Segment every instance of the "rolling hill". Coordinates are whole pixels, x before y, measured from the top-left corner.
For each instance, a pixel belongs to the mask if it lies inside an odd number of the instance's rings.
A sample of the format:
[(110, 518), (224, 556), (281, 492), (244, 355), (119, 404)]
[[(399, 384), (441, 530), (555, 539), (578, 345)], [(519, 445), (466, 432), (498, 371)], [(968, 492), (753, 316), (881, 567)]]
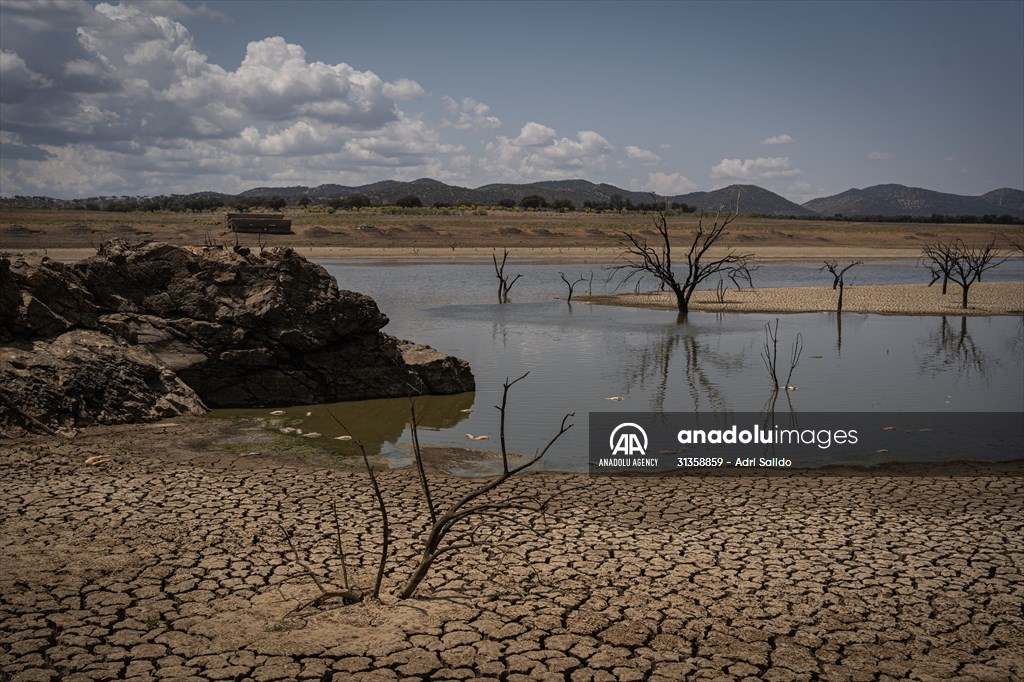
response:
[[(240, 196), (260, 196), (279, 195), (293, 201), (306, 194), (313, 200), (364, 193), (376, 204), (389, 204), (404, 196), (415, 195), (427, 206), (437, 203), (491, 205), (509, 199), (518, 202), (526, 196), (539, 195), (550, 201), (556, 199), (569, 199), (580, 209), (586, 201), (608, 202), (616, 195), (635, 204), (651, 203), (656, 198), (652, 193), (627, 190), (608, 184), (597, 184), (580, 179), (519, 184), (490, 184), (474, 189), (450, 185), (428, 178), (423, 178), (412, 182), (384, 181), (356, 187), (329, 184), (316, 187), (254, 188), (243, 192)], [(740, 212), (790, 216), (813, 215), (814, 212), (765, 189), (752, 185), (732, 185), (718, 190), (670, 196), (657, 196), (658, 200), (683, 203), (698, 209), (716, 211), (720, 208), (733, 211), (738, 204)]]
[[(715, 190), (668, 196), (623, 189), (610, 184), (574, 179), (517, 184), (506, 183), (490, 184), (473, 189), (444, 183), (430, 178), (410, 181), (387, 180), (359, 186), (324, 184), (318, 186), (258, 187), (233, 195), (206, 191), (175, 197), (179, 199), (217, 198), (228, 204), (236, 197), (258, 197), (281, 196), (294, 205), (304, 196), (319, 204), (333, 198), (363, 193), (376, 205), (392, 205), (401, 197), (417, 196), (425, 207), (437, 204), (491, 206), (507, 200), (518, 202), (529, 195), (539, 195), (547, 200), (568, 199), (580, 210), (586, 202), (610, 203), (616, 197), (637, 206), (659, 200), (682, 203), (699, 210), (714, 212), (720, 210), (767, 216), (802, 217), (911, 216), (928, 217), (934, 214), (949, 216), (1011, 216), (1017, 219), (1024, 218), (1024, 190), (1002, 187), (978, 196), (965, 196), (894, 184), (877, 185), (861, 189), (851, 189), (835, 195), (813, 199), (801, 205), (756, 185), (733, 185)], [(0, 205), (28, 207), (67, 207), (76, 203), (142, 199), (129, 197), (99, 197), (65, 200), (42, 197), (0, 197)]]
[(1006, 214), (1018, 217), (1024, 216), (1024, 192), (1006, 188), (996, 190), (980, 196), (968, 196), (952, 194), (894, 184), (882, 184), (860, 189), (851, 189), (836, 195), (814, 199), (804, 203), (804, 207), (825, 216), (840, 214), (844, 216), (898, 216), (902, 215), (927, 216), (934, 214), (951, 215), (967, 215)]

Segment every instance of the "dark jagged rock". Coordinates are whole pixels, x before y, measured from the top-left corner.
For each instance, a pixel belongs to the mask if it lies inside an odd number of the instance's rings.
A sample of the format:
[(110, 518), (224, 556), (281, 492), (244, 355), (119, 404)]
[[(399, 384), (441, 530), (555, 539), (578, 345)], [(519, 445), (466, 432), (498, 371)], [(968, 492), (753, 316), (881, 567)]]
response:
[[(424, 346), (398, 340), (380, 331), (389, 321), (370, 297), (340, 289), (325, 270), (288, 249), (269, 249), (256, 254), (218, 248), (193, 248), (151, 243), (131, 246), (116, 240), (105, 243), (96, 256), (71, 266), (44, 259), (39, 262), (0, 260), (0, 393), (1, 429), (17, 423), (32, 431), (32, 418), (52, 427), (145, 420), (199, 409), (199, 399), (212, 407), (300, 404), (474, 390), (474, 382), (467, 363)], [(86, 353), (89, 346), (78, 334), (83, 330), (110, 341), (99, 355)], [(68, 382), (81, 388), (68, 400), (59, 400), (60, 388)], [(80, 377), (93, 375), (117, 387), (106, 391)], [(124, 385), (128, 374), (139, 377), (140, 385)], [(195, 392), (191, 398), (181, 392), (181, 382)]]
[(0, 433), (9, 436), (35, 432), (66, 432), (84, 424), (113, 424), (150, 421), (182, 414), (203, 412), (203, 405), (197, 394), (171, 371), (160, 367), (146, 351), (130, 347), (99, 331), (80, 329), (66, 332), (50, 340), (40, 340), (0, 346), (0, 375), (3, 387), (0, 391)]

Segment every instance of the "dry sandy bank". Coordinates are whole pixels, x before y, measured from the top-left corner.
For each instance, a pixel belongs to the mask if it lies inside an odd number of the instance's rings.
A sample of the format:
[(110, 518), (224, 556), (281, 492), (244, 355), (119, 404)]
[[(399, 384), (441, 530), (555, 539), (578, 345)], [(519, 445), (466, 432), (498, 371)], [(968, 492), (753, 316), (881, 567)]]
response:
[[(410, 259), (439, 261), (490, 260), (493, 254), (502, 255), (502, 246), (464, 247), (435, 247), (383, 246), (377, 247), (315, 246), (300, 244), (291, 244), (296, 251), (307, 258), (320, 259), (366, 259), (377, 260)], [(766, 246), (755, 249), (753, 262), (817, 262), (825, 259), (854, 260), (874, 260), (915, 259), (920, 256), (920, 248), (877, 247), (865, 246)], [(525, 246), (509, 248), (509, 259), (540, 262), (599, 263), (614, 263), (621, 259), (622, 249), (614, 246), (570, 246), (556, 247)], [(9, 253), (39, 256), (44, 255), (57, 260), (71, 261), (84, 259), (97, 253), (95, 247), (27, 246), (9, 249)], [(718, 255), (720, 251), (710, 250), (710, 256)]]
[[(942, 295), (940, 286), (919, 284), (847, 286), (844, 291), (844, 312), (916, 315), (1024, 315), (1024, 282), (979, 282), (970, 287), (968, 308), (963, 310), (960, 286), (950, 284), (947, 295)], [(726, 291), (725, 303), (719, 303), (714, 290), (697, 290), (691, 300), (691, 309), (714, 312), (775, 312), (780, 313), (833, 312), (836, 308), (839, 293), (830, 286), (766, 288)], [(578, 297), (583, 301), (601, 304), (676, 309), (675, 299), (671, 292), (650, 293), (607, 296)]]

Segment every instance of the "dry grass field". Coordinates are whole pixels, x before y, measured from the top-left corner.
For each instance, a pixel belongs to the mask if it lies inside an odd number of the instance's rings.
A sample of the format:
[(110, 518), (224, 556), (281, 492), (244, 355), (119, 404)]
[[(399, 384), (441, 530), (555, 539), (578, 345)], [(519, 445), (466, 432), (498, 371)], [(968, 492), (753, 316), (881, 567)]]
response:
[[(379, 209), (329, 213), (290, 208), (285, 213), (293, 222), (293, 235), (237, 235), (241, 245), (289, 246), (313, 257), (418, 257), (489, 256), (493, 249), (509, 248), (512, 256), (563, 259), (614, 259), (621, 251), (618, 244), (622, 231), (646, 232), (649, 239), (655, 238), (650, 215), (504, 211), (421, 210), (392, 213)], [(916, 258), (924, 244), (956, 235), (975, 245), (995, 237), (1021, 232), (1014, 226), (840, 222), (740, 217), (731, 226), (721, 245), (754, 255), (757, 260), (790, 260), (832, 258)], [(234, 243), (237, 236), (226, 231), (224, 211), (196, 214), (39, 210), (0, 208), (0, 252), (45, 252), (54, 257), (83, 258), (106, 239), (157, 240), (181, 244)], [(679, 236), (673, 243), (688, 243), (699, 216), (694, 214), (670, 217), (670, 230)]]

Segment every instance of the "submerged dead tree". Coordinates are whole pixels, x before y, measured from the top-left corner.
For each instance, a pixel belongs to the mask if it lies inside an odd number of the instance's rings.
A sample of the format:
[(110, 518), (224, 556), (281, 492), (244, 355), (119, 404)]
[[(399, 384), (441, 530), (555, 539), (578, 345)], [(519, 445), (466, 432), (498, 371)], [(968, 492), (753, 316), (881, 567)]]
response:
[[(559, 272), (559, 276), (566, 285), (568, 289), (568, 293), (567, 302), (571, 303), (572, 298), (575, 286), (581, 282), (586, 281), (586, 279), (581, 275), (576, 280), (570, 281), (564, 272)], [(592, 279), (592, 272), (591, 277)]]
[(663, 289), (668, 288), (675, 294), (677, 309), (682, 316), (688, 313), (692, 294), (699, 284), (716, 274), (730, 274), (745, 269), (749, 277), (748, 263), (753, 254), (738, 254), (733, 250), (720, 257), (712, 259), (707, 252), (722, 239), (728, 226), (738, 216), (734, 213), (722, 214), (721, 208), (716, 214), (712, 225), (705, 225), (705, 212), (701, 212), (698, 219), (698, 225), (685, 255), (686, 275), (680, 282), (674, 270), (673, 256), (666, 213), (661, 210), (653, 220), (658, 242), (654, 245), (649, 244), (645, 237), (633, 232), (622, 232), (624, 239), (619, 243), (624, 249), (622, 257), (626, 262), (612, 268), (613, 273), (624, 273), (622, 284), (652, 275)]
[(492, 253), (492, 258), (497, 279), (499, 280), (498, 295), (498, 300), (499, 304), (504, 304), (509, 302), (509, 293), (513, 286), (522, 275), (518, 274), (513, 278), (509, 275), (505, 275), (505, 266), (509, 253), (507, 249), (504, 249), (502, 261), (499, 266), (495, 253)]
[(837, 313), (842, 313), (843, 305), (843, 295), (845, 283), (844, 277), (846, 272), (856, 266), (865, 264), (863, 261), (855, 261), (841, 268), (836, 260), (824, 260), (824, 266), (818, 270), (823, 271), (827, 269), (834, 277), (833, 290), (838, 289), (839, 293), (837, 308)]
[[(775, 319), (774, 329), (770, 323), (765, 324), (765, 342), (762, 348), (761, 357), (771, 379), (774, 393), (779, 390), (778, 366), (777, 362), (778, 344), (778, 332), (779, 320)], [(802, 353), (803, 345), (802, 334), (798, 333), (791, 349), (790, 365), (783, 388), (788, 391), (796, 390), (791, 381), (794, 370), (799, 363)]]
[[(779, 395), (778, 348), (779, 335), (778, 334), (779, 321), (777, 318), (773, 327), (770, 322), (765, 324), (765, 342), (762, 348), (761, 357), (767, 370), (772, 383), (772, 388), (765, 406), (770, 422), (774, 425), (777, 400)], [(802, 334), (798, 333), (791, 349), (790, 363), (785, 382), (782, 387), (786, 395), (790, 413), (793, 413), (793, 408), (789, 393), (798, 389), (791, 383), (793, 373), (800, 361), (803, 348)]]

